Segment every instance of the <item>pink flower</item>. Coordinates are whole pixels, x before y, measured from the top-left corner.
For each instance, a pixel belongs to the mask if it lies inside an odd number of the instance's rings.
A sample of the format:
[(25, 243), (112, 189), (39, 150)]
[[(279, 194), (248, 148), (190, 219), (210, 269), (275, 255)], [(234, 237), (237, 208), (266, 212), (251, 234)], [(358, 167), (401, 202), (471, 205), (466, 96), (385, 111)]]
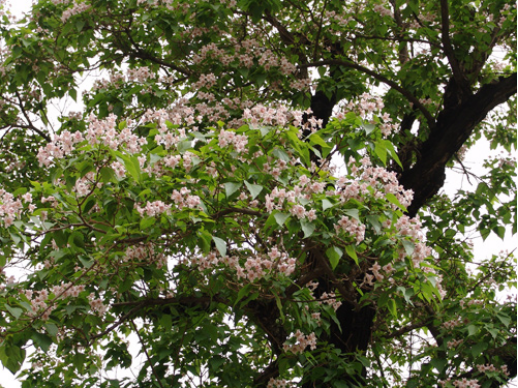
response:
[(300, 219), (304, 218), (306, 212), (304, 207), (300, 205), (294, 205), (290, 210), (291, 213)]

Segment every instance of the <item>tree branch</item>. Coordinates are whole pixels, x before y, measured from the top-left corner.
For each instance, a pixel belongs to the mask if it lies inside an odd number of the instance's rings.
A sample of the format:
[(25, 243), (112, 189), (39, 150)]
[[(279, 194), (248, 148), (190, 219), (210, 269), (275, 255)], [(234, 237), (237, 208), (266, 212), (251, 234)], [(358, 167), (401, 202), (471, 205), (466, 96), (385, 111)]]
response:
[(139, 331), (134, 322), (132, 318), (130, 321), (132, 325), (134, 330), (138, 337), (142, 347), (144, 351), (149, 365), (155, 378), (158, 385), (162, 388), (164, 388), (156, 370), (155, 369), (148, 351), (146, 346), (139, 332)]
[[(307, 59), (303, 52), (299, 50), (296, 43), (295, 38), (291, 32), (283, 25), (276, 19), (273, 16), (267, 9), (265, 12), (265, 20), (276, 29), (279, 33), (281, 39), (286, 46), (292, 46), (294, 52), (298, 57), (300, 62), (307, 65)], [(308, 78), (307, 69), (303, 67), (298, 68), (306, 70), (299, 75), (304, 79)], [(305, 37), (306, 41), (305, 43), (309, 43)]]
[(446, 165), (471, 135), (475, 127), (482, 122), (490, 111), (498, 105), (506, 101), (517, 92), (517, 77), (515, 73), (507, 77), (501, 77), (497, 83), (483, 85), (478, 92), (451, 109), (442, 111), (438, 117), (436, 130), (432, 132), (427, 140), (420, 145), (418, 152), (420, 156), (415, 164), (401, 174), (399, 181), (406, 189), (414, 190), (414, 199), (408, 210), (409, 216), (415, 216), (420, 208), (434, 195), (438, 192), (444, 183)]
[(22, 112), (28, 123), (28, 125), (13, 125), (22, 128), (26, 128), (31, 130), (35, 132), (45, 139), (47, 142), (51, 142), (51, 138), (41, 130), (34, 126), (27, 113), (23, 106), (23, 101), (20, 96), (18, 92), (16, 92), (17, 100), (18, 98), (20, 108)]
[(455, 53), (453, 48), (451, 42), (449, 35), (449, 17), (448, 0), (440, 0), (441, 10), (441, 16), (442, 22), (441, 31), (443, 47), (445, 53), (447, 57), (451, 67), (455, 81), (461, 89), (463, 93), (468, 96), (472, 94), (470, 86), (468, 81), (460, 66), (460, 65), (455, 56)]
[(212, 218), (216, 219), (229, 214), (234, 213), (238, 213), (255, 216), (261, 216), (265, 213), (248, 209), (240, 208), (235, 208), (231, 207), (233, 208), (228, 208), (220, 211), (212, 215)]
[(395, 82), (376, 72), (353, 62), (349, 62), (341, 60), (331, 59), (303, 64), (301, 64), (297, 67), (301, 68), (318, 67), (328, 65), (337, 65), (352, 68), (371, 76), (381, 82), (389, 86), (400, 93), (422, 113), (426, 120), (430, 129), (435, 129), (435, 120), (431, 114), (426, 108), (412, 93), (400, 86)]
[(254, 377), (253, 386), (253, 387), (257, 388), (266, 386), (270, 379), (275, 378), (279, 376), (278, 361), (279, 360), (275, 359), (265, 368), (263, 372), (259, 374), (255, 379)]

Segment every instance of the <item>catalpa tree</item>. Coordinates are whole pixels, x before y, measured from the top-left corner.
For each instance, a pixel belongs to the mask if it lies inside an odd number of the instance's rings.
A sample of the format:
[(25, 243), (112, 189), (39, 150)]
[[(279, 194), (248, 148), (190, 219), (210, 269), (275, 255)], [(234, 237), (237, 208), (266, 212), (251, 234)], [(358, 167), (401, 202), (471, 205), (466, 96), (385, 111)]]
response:
[[(22, 20), (13, 21), (6, 5), (2, 7), (0, 66), (0, 362), (20, 378), (23, 387), (474, 387), (504, 387), (516, 374), (516, 299), (504, 296), (517, 284), (513, 254), (474, 255), (471, 238), (516, 234), (515, 161), (504, 154), (516, 149), (516, 6), (508, 0), (359, 1), (239, 0), (38, 0)], [(463, 163), (463, 155), (481, 138), (496, 152), (484, 161), (485, 176), (475, 176)], [(448, 196), (441, 193), (447, 169), (461, 169), (473, 187)], [(73, 112), (69, 107), (73, 101), (83, 104)]]

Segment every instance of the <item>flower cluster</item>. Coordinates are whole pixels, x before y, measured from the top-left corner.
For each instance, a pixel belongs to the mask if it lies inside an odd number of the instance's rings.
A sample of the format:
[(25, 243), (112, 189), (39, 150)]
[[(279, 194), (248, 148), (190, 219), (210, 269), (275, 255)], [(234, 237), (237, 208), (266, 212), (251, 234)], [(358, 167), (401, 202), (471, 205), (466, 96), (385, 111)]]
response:
[(373, 274), (367, 273), (365, 275), (365, 283), (371, 286), (375, 285), (374, 284), (373, 282), (375, 278), (376, 281), (382, 281), (385, 277), (389, 275), (394, 271), (394, 267), (390, 263), (382, 267), (377, 263), (374, 263), (369, 269), (372, 273)]
[[(302, 175), (299, 180), (299, 184), (294, 186), (292, 190), (287, 190), (283, 188), (274, 187), (271, 193), (265, 196), (265, 206), (268, 212), (272, 212), (274, 209), (281, 210), (285, 204), (287, 204), (289, 212), (294, 216), (300, 219), (308, 218), (311, 221), (315, 220), (317, 216), (314, 209), (307, 210), (302, 204), (307, 200), (311, 200), (311, 194), (318, 194), (324, 191), (326, 183), (324, 182), (311, 181), (306, 175)], [(279, 160), (278, 163), (278, 167), (272, 168), (270, 169), (264, 168), (277, 178), (280, 176), (282, 170), (287, 166), (286, 162)]]
[(218, 137), (218, 143), (220, 147), (226, 147), (229, 145), (233, 145), (235, 150), (239, 153), (244, 153), (245, 149), (248, 142), (248, 139), (246, 135), (239, 135), (232, 131), (221, 130)]
[(141, 245), (131, 246), (127, 248), (122, 259), (125, 263), (137, 261), (151, 263), (155, 263), (158, 269), (164, 267), (167, 263), (167, 257), (163, 253), (159, 253), (155, 252), (153, 245), (149, 244), (139, 244)]
[[(381, 167), (373, 167), (369, 157), (365, 157), (360, 160), (361, 167), (358, 167), (355, 160), (351, 157), (348, 163), (348, 167), (352, 174), (360, 177), (361, 184), (355, 184), (342, 177), (338, 180), (338, 186), (341, 190), (342, 201), (346, 201), (351, 198), (360, 200), (360, 195), (367, 195), (371, 190), (373, 198), (384, 198), (387, 194), (391, 194), (395, 196), (402, 206), (407, 207), (412, 203), (414, 193), (410, 190), (405, 190), (403, 186), (399, 184), (395, 172), (390, 172)], [(347, 187), (352, 184), (352, 188)], [(393, 204), (393, 209), (397, 206)], [(372, 188), (369, 191), (368, 187)]]
[(0, 189), (0, 222), (3, 223), (4, 227), (8, 227), (12, 225), (15, 219), (20, 216), (21, 212), (23, 209), (22, 201), (19, 199), (15, 199), (13, 195), (9, 193), (2, 189)]
[(290, 386), (289, 382), (284, 379), (279, 378), (273, 379), (275, 378), (271, 378), (268, 383), (267, 386), (267, 388), (286, 388)]
[(364, 240), (365, 232), (366, 228), (364, 224), (360, 224), (360, 223), (357, 219), (346, 216), (342, 216), (340, 220), (334, 226), (336, 232), (344, 231), (350, 235), (355, 237), (357, 245), (359, 244)]
[(464, 342), (462, 339), (458, 339), (460, 340), (451, 340), (447, 342), (447, 345), (448, 349), (455, 349), (461, 344)]
[[(31, 303), (31, 310), (27, 313), (31, 317), (35, 317), (41, 314), (40, 318), (44, 320), (48, 320), (51, 314), (54, 309), (53, 302), (70, 297), (78, 297), (85, 289), (85, 285), (75, 285), (70, 282), (66, 283), (63, 283), (59, 285), (55, 285), (50, 288), (50, 292), (45, 289), (38, 291), (35, 292), (31, 290), (25, 290), (24, 294)], [(51, 293), (55, 295), (50, 306), (47, 302)]]
[[(191, 195), (191, 190), (188, 189), (184, 187), (179, 190), (174, 189), (171, 198), (179, 210), (185, 207), (194, 209), (199, 207), (201, 203), (200, 197), (196, 195)], [(185, 166), (185, 158), (184, 160), (184, 168)]]
[(135, 203), (135, 208), (140, 215), (142, 216), (146, 215), (150, 217), (154, 217), (163, 213), (168, 213), (172, 205), (166, 204), (162, 201), (155, 201), (151, 202), (147, 202), (145, 206), (142, 207)]
[(359, 101), (350, 101), (345, 107), (343, 112), (339, 112), (336, 117), (342, 120), (347, 112), (354, 112), (366, 120), (371, 124), (375, 124), (378, 122), (374, 117), (376, 116), (380, 118), (380, 129), (384, 138), (388, 137), (398, 126), (392, 123), (392, 119), (388, 113), (381, 114), (384, 107), (384, 103), (380, 97), (365, 93), (360, 96)]
[(294, 126), (299, 126), (302, 124), (304, 111), (289, 110), (287, 107), (281, 106), (277, 107), (276, 109), (259, 104), (249, 109), (245, 109), (242, 118), (249, 123), (252, 128), (260, 125), (275, 126), (285, 126), (291, 122)]
[(135, 135), (130, 128), (132, 124), (132, 120), (127, 120), (126, 124), (129, 125), (120, 131), (117, 130), (116, 121), (117, 117), (111, 113), (106, 119), (100, 120), (92, 115), (89, 118), (89, 126), (87, 131), (86, 138), (91, 145), (102, 144), (114, 150), (124, 146), (128, 152), (134, 154), (141, 151), (141, 146), (147, 144), (146, 138)]
[(148, 79), (153, 77), (153, 75), (148, 67), (144, 66), (136, 69), (128, 69), (127, 72), (127, 77), (128, 81), (136, 81), (142, 83), (146, 82)]
[(443, 323), (442, 326), (445, 328), (450, 330), (461, 325), (462, 322), (458, 319), (454, 319), (456, 320), (451, 320)]
[(106, 312), (109, 306), (104, 304), (101, 298), (95, 298), (95, 296), (92, 292), (88, 297), (89, 302), (91, 311), (99, 316), (103, 316)]
[(510, 373), (509, 373), (507, 365), (503, 365), (502, 367), (498, 368), (495, 366), (491, 364), (488, 364), (484, 365), (477, 365), (477, 369), (480, 373), (493, 372), (500, 372), (507, 376), (509, 376)]
[[(482, 387), (478, 384), (477, 380), (471, 379), (469, 380), (465, 378), (464, 378), (460, 380), (453, 381), (453, 386), (457, 388), (478, 388)], [(440, 380), (438, 381), (441, 386), (445, 387), (447, 383), (448, 383), (452, 380), (450, 379), (446, 379), (448, 380)]]
[(78, 297), (81, 292), (85, 290), (85, 286), (81, 284), (82, 285), (74, 285), (73, 283), (69, 282), (68, 283), (64, 283), (60, 285), (56, 285), (54, 286), (50, 289), (51, 291), (55, 296), (57, 298)]
[(298, 68), (284, 57), (280, 58), (268, 49), (264, 50), (260, 50), (264, 45), (255, 39), (249, 38), (239, 42), (235, 40), (233, 42), (233, 47), (228, 50), (224, 50), (220, 48), (214, 43), (210, 43), (202, 47), (197, 54), (193, 55), (193, 63), (198, 64), (209, 60), (212, 61), (216, 60), (225, 65), (233, 63), (239, 63), (239, 65), (250, 69), (256, 62), (267, 70), (274, 68), (278, 68), (282, 74), (287, 75), (294, 74)]
[(320, 298), (322, 301), (324, 303), (332, 306), (335, 311), (343, 304), (337, 298), (336, 294), (334, 292), (330, 292), (330, 293), (325, 292), (321, 294)]
[(82, 3), (74, 3), (72, 8), (66, 9), (63, 13), (61, 19), (64, 24), (68, 19), (74, 15), (87, 11), (90, 7), (91, 6), (84, 2), (80, 2)]
[(34, 292), (31, 290), (25, 290), (25, 296), (29, 299), (31, 303), (31, 307), (32, 311), (27, 314), (32, 317), (36, 317), (40, 312), (41, 316), (41, 319), (45, 320), (49, 319), (52, 309), (46, 302), (48, 298), (49, 294), (47, 290), (43, 289), (44, 290), (37, 291), (37, 296), (34, 296)]
[(56, 135), (52, 141), (48, 143), (45, 147), (40, 147), (37, 156), (40, 166), (49, 167), (55, 159), (62, 159), (67, 155), (74, 150), (74, 144), (84, 141), (83, 135), (79, 132), (71, 133), (66, 130), (60, 135)]
[(295, 270), (296, 266), (296, 259), (291, 257), (285, 252), (281, 252), (277, 246), (273, 246), (268, 254), (262, 254), (248, 255), (244, 254), (245, 258), (243, 266), (240, 263), (240, 257), (236, 255), (222, 257), (221, 259), (214, 251), (205, 256), (199, 255), (193, 255), (190, 259), (190, 263), (197, 266), (199, 270), (203, 270), (216, 267), (220, 263), (224, 264), (235, 271), (238, 279), (245, 279), (251, 282), (262, 279), (268, 275), (276, 272), (287, 276), (291, 275)]
[(286, 352), (291, 352), (295, 354), (301, 353), (309, 346), (311, 350), (315, 350), (317, 346), (317, 341), (315, 333), (311, 333), (308, 335), (306, 335), (299, 330), (297, 330), (294, 334), (295, 343), (290, 343), (293, 342), (293, 338), (289, 340), (283, 344), (283, 350)]

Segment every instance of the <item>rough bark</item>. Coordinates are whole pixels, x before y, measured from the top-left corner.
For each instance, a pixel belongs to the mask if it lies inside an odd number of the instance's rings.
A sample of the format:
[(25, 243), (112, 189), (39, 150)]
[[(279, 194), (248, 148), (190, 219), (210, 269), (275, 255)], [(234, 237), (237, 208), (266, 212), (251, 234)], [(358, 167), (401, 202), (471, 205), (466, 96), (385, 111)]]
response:
[(416, 162), (410, 169), (403, 171), (399, 179), (404, 188), (414, 190), (414, 200), (408, 210), (409, 216), (415, 216), (419, 210), (440, 190), (444, 183), (446, 165), (472, 134), (477, 125), (481, 123), (490, 111), (498, 105), (508, 100), (517, 90), (517, 78), (516, 73), (508, 77), (502, 78), (496, 83), (484, 85), (474, 94), (464, 99), (453, 91), (457, 88), (447, 88), (445, 95), (445, 109), (439, 113), (435, 128), (426, 141), (421, 144), (418, 150), (418, 158)]

